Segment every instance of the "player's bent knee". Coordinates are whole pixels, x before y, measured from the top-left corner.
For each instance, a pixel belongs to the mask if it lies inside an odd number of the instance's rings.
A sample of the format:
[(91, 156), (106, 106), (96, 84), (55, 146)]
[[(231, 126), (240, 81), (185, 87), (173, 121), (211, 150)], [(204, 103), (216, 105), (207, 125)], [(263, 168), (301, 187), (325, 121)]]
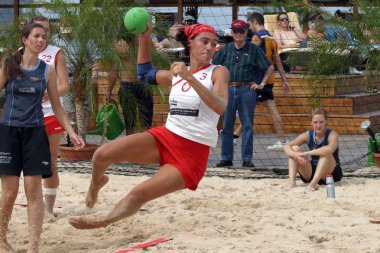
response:
[(293, 151), (297, 152), (301, 152), (301, 150), (300, 146), (296, 145), (292, 146)]
[(108, 144), (105, 144), (97, 149), (94, 154), (92, 158), (92, 163), (95, 164), (109, 165), (113, 163), (113, 159), (115, 158), (115, 155), (110, 152), (109, 149)]

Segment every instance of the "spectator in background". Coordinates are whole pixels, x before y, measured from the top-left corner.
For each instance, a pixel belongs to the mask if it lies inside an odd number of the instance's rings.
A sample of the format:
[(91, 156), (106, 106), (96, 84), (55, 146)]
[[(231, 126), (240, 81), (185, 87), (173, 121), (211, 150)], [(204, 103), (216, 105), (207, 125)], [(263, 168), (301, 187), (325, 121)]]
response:
[[(345, 41), (347, 45), (352, 46), (353, 46), (357, 45), (357, 41), (352, 35), (347, 28), (341, 25), (333, 24), (328, 24), (327, 26), (326, 24), (324, 31), (326, 35), (326, 38), (330, 41), (339, 41), (337, 40)], [(338, 9), (335, 13), (335, 17), (338, 19), (345, 20), (345, 14), (343, 13), (339, 10)]]
[(62, 104), (69, 118), (73, 122), (75, 122), (75, 109), (72, 92), (74, 68), (73, 62), (77, 56), (78, 52), (78, 47), (74, 41), (71, 28), (60, 25), (60, 33), (52, 37), (53, 44), (59, 47), (64, 49), (65, 56), (67, 65), (69, 80), (69, 90), (62, 98)]
[(116, 63), (110, 72), (109, 83), (107, 91), (107, 101), (111, 100), (112, 91), (117, 79), (120, 81), (120, 86), (118, 94), (121, 107), (123, 112), (126, 134), (128, 135), (140, 130), (148, 129), (152, 126), (153, 110), (153, 98), (151, 92), (146, 84), (139, 83), (137, 75), (136, 65), (137, 59), (138, 38), (127, 32), (124, 25), (122, 25), (119, 35), (119, 39), (114, 46), (122, 61), (121, 63)]
[[(301, 179), (304, 183), (309, 183), (308, 188), (311, 190), (316, 190), (318, 184), (325, 184), (324, 180), (327, 174), (332, 174), (335, 182), (340, 181), (342, 177), (342, 170), (340, 166), (339, 155), (339, 137), (336, 132), (327, 128), (328, 115), (326, 111), (317, 107), (311, 114), (311, 124), (313, 129), (301, 134), (287, 144), (284, 149), (285, 154), (290, 158), (288, 160), (290, 185), (291, 188), (296, 186), (296, 174), (299, 172)], [(308, 145), (309, 151), (302, 151), (301, 148), (302, 143)]]
[(310, 22), (309, 29), (307, 32), (308, 39), (308, 43), (312, 44), (314, 43), (318, 43), (321, 41), (325, 40), (326, 38), (324, 31), (323, 16), (319, 13), (315, 13), (317, 14), (312, 15), (310, 19)]
[[(230, 73), (230, 80), (228, 90), (228, 102), (226, 110), (223, 115), (223, 126), (221, 134), (222, 144), (221, 157), (221, 161), (215, 165), (218, 167), (226, 167), (233, 166), (233, 158), (234, 148), (233, 141), (234, 137), (233, 134), (237, 110), (243, 128), (241, 152), (242, 154), (242, 167), (255, 168), (252, 162), (253, 154), (253, 121), (257, 95), (256, 90), (264, 88), (267, 80), (272, 73), (274, 68), (266, 57), (264, 52), (258, 47), (246, 41), (248, 31), (248, 27), (247, 23), (241, 20), (234, 20), (231, 25), (232, 35), (234, 41), (223, 46), (218, 52), (212, 60), (213, 64), (226, 66)], [(264, 72), (266, 73), (259, 84), (260, 77), (258, 73)]]
[(290, 72), (291, 69), (288, 60), (289, 54), (283, 51), (286, 49), (291, 49), (303, 47), (306, 47), (307, 36), (303, 32), (296, 29), (294, 25), (290, 23), (290, 20), (287, 13), (284, 12), (277, 15), (277, 20), (279, 29), (274, 31), (274, 38), (276, 39), (278, 46), (278, 51), (284, 68), (286, 72)]
[[(348, 49), (350, 51), (347, 61), (349, 65), (348, 72), (350, 74), (359, 75), (363, 73), (356, 68), (363, 62), (360, 61), (367, 56), (359, 56), (360, 54), (355, 50), (355, 46), (359, 43), (357, 41), (345, 26), (337, 24), (326, 24), (324, 30), (325, 35), (327, 40), (333, 42), (343, 42), (343, 47)], [(335, 17), (339, 20), (343, 22), (345, 19), (345, 14), (338, 10), (335, 13)]]
[(267, 37), (273, 37), (267, 29), (265, 29), (265, 21), (264, 17), (261, 13), (255, 12), (253, 13), (252, 13), (248, 19), (249, 25), (250, 25), (250, 29), (257, 34), (260, 38)]
[[(65, 130), (57, 118), (54, 113), (46, 90), (43, 99), (42, 107), (44, 114), (45, 127), (48, 135), (51, 158), (52, 177), (43, 180), (43, 187), (45, 209), (45, 213), (50, 220), (54, 220), (55, 216), (53, 212), (54, 206), (59, 184), (59, 180), (57, 166), (58, 150), (62, 134)], [(69, 88), (69, 77), (65, 59), (60, 48), (47, 44), (45, 49), (39, 54), (39, 58), (55, 69), (58, 79), (57, 88), (59, 98), (66, 94)], [(33, 23), (37, 23), (43, 26), (46, 32), (47, 40), (50, 38), (50, 25), (48, 19), (42, 16), (37, 16), (30, 21)]]
[[(264, 18), (262, 14), (258, 13), (253, 13), (249, 18), (250, 28), (254, 33), (252, 37), (252, 43), (260, 47), (265, 53), (268, 59), (271, 63), (276, 65), (279, 73), (282, 80), (283, 90), (284, 93), (288, 93), (291, 89), (289, 84), (286, 79), (285, 72), (282, 65), (281, 60), (277, 51), (277, 43), (273, 38), (269, 37), (270, 33), (264, 28)], [(258, 94), (258, 100), (264, 103), (272, 119), (276, 133), (278, 137), (278, 141), (274, 144), (266, 148), (269, 150), (282, 150), (284, 146), (287, 142), (285, 135), (284, 127), (282, 121), (281, 117), (278, 111), (274, 100), (273, 89), (274, 83), (277, 82), (273, 73), (268, 79), (266, 84), (262, 90), (257, 90)], [(238, 128), (234, 132), (234, 137), (240, 136), (241, 130), (241, 123)], [(262, 75), (266, 74), (263, 71)]]
[(26, 20), (22, 19), (19, 20), (19, 26), (21, 30), (28, 22)]
[(306, 45), (307, 36), (301, 31), (296, 29), (294, 25), (291, 24), (287, 13), (285, 12), (278, 14), (277, 17), (278, 25), (279, 29), (274, 31), (274, 37), (278, 43), (278, 47), (279, 53), (281, 53), (283, 49), (290, 48), (294, 48), (305, 47)]
[(169, 28), (168, 37), (162, 40), (161, 42), (155, 43), (156, 48), (159, 50), (161, 50), (165, 48), (183, 48), (183, 46), (180, 42), (175, 39), (175, 37), (179, 30), (184, 28), (184, 25), (180, 24), (175, 24)]
[[(75, 97), (78, 99), (84, 99), (84, 108), (75, 108), (75, 104), (73, 92), (73, 82), (79, 80), (74, 80), (74, 72), (82, 69), (91, 70), (91, 81), (96, 91), (97, 88), (98, 80), (98, 72), (100, 65), (97, 59), (100, 57), (96, 49), (92, 44), (92, 41), (87, 41), (85, 50), (82, 45), (75, 39), (72, 28), (67, 26), (63, 21), (60, 26), (60, 33), (52, 37), (53, 44), (61, 48), (65, 55), (68, 71), (70, 83), (68, 93), (62, 97), (62, 104), (72, 122), (76, 122), (76, 118), (83, 118), (85, 127), (87, 124), (89, 113), (90, 99), (85, 92), (78, 95), (86, 97)], [(83, 115), (78, 116), (75, 114), (82, 114), (83, 111)]]

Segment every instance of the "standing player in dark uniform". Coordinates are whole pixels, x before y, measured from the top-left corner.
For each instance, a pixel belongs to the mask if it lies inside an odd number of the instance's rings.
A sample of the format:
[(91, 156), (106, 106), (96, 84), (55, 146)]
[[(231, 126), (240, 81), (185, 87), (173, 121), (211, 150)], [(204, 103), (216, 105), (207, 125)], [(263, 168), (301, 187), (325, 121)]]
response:
[(6, 89), (6, 98), (3, 116), (0, 120), (0, 171), (2, 191), (0, 201), (0, 251), (15, 252), (7, 240), (8, 226), (19, 189), (19, 178), (23, 170), (25, 190), (28, 205), (29, 237), (28, 253), (38, 252), (38, 244), (42, 228), (44, 209), (42, 190), (42, 178), (48, 178), (52, 175), (50, 158), (49, 143), (44, 124), (44, 116), (41, 105), (46, 87), (55, 114), (70, 136), (77, 148), (84, 148), (84, 141), (75, 134), (65, 113), (59, 101), (56, 82), (57, 77), (53, 68), (47, 66), (43, 61), (38, 59), (38, 55), (46, 46), (46, 33), (43, 26), (39, 24), (29, 24), (23, 27), (22, 36), (23, 47), (14, 54), (10, 56), (1, 64), (0, 73), (0, 91)]

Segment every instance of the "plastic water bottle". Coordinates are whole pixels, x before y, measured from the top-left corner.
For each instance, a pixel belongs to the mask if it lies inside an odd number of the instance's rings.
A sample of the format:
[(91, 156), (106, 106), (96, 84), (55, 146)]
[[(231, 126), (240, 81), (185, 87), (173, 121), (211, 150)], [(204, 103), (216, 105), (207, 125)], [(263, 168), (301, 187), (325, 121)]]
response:
[(335, 198), (335, 188), (333, 176), (330, 174), (329, 173), (326, 177), (326, 181), (327, 197), (330, 198)]

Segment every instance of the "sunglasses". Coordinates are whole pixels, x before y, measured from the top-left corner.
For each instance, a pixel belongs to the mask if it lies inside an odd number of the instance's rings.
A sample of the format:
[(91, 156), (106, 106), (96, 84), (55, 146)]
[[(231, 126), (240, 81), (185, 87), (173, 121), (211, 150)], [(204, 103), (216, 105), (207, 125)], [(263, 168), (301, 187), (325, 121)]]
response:
[(232, 33), (237, 34), (243, 34), (247, 31), (244, 29), (232, 29)]
[(280, 21), (289, 21), (289, 18), (282, 18), (280, 19), (278, 20)]

